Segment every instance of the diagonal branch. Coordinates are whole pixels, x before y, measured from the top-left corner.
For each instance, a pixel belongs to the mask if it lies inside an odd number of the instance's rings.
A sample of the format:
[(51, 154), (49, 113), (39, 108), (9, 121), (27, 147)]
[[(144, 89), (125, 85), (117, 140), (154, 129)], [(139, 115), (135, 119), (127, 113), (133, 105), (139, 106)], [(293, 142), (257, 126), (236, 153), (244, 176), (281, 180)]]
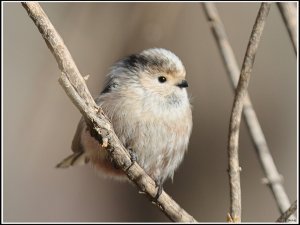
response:
[(288, 222), (290, 221), (295, 222), (297, 221), (293, 218), (290, 217), (297, 211), (297, 200), (292, 203), (292, 204), (288, 209), (288, 210), (283, 213), (276, 221), (277, 222)]
[(295, 6), (293, 2), (277, 2), (277, 5), (281, 14), (288, 32), (296, 55), (297, 55), (297, 22), (298, 24), (297, 17), (297, 5)]
[(244, 98), (247, 92), (247, 88), (249, 83), (253, 65), (256, 53), (265, 23), (270, 7), (270, 3), (262, 3), (257, 16), (250, 38), (247, 48), (238, 84), (236, 90), (231, 114), (230, 121), (229, 129), (228, 146), (228, 169), (230, 188), (230, 216), (234, 222), (241, 222), (241, 199), (240, 176), (240, 170), (238, 154), (238, 148), (239, 132), (242, 110), (243, 108)]
[[(280, 213), (282, 213), (290, 207), (290, 202), (281, 181), (282, 181), (282, 177), (279, 173), (276, 167), (266, 140), (263, 132), (250, 99), (250, 98), (247, 92), (244, 100), (243, 113), (245, 121), (253, 143), (255, 147), (258, 158), (264, 173), (266, 177), (266, 183), (270, 188), (277, 204)], [(210, 21), (211, 28), (219, 49), (225, 67), (230, 79), (234, 91), (238, 81), (239, 75), (240, 70), (234, 54), (230, 44), (223, 24), (214, 3), (203, 3), (203, 7), (208, 21)]]
[[(34, 2), (26, 2), (22, 4), (25, 9), (38, 28), (48, 47), (54, 56), (62, 73), (59, 81), (62, 86), (70, 98), (83, 115), (87, 122), (89, 122), (98, 137), (101, 144), (104, 139), (103, 143), (116, 164), (125, 172), (130, 180), (134, 182), (141, 191), (146, 193), (150, 199), (154, 198), (157, 192), (155, 183), (136, 162), (132, 164), (129, 154), (116, 135), (111, 124), (99, 106), (94, 101), (90, 94), (88, 89), (67, 48), (64, 44), (63, 41), (38, 3)], [(196, 220), (177, 204), (168, 194), (163, 191), (156, 203), (159, 209), (169, 218), (173, 221), (180, 222), (196, 222)]]

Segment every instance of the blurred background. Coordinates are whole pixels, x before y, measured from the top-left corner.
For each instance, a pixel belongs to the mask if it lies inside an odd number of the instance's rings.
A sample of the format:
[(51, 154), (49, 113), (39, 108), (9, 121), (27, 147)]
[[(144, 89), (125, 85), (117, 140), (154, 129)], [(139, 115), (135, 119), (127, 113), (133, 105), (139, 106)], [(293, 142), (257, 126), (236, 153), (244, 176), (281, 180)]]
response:
[[(58, 82), (60, 74), (57, 64), (37, 29), (20, 3), (3, 3), (3, 10), (3, 95), (3, 157), (3, 220), (7, 222), (80, 222), (170, 222), (167, 218), (129, 183), (100, 178), (90, 166), (67, 169), (55, 169), (55, 165), (71, 152), (70, 146), (76, 127), (81, 115), (64, 92)], [(185, 65), (190, 86), (187, 90), (192, 97), (194, 126), (188, 151), (182, 164), (175, 174), (174, 182), (166, 182), (164, 189), (188, 212), (201, 222), (224, 222), (229, 208), (229, 187), (227, 170), (227, 143), (228, 127), (233, 98), (233, 92), (214, 39), (200, 3), (40, 3), (68, 47), (82, 75), (91, 75), (87, 82), (92, 95), (96, 96), (102, 89), (105, 75), (113, 63), (126, 55), (139, 52), (150, 47), (160, 47), (169, 49), (179, 56)], [(284, 179), (284, 186), (291, 201), (297, 199), (297, 63), (294, 51), (277, 6), (273, 3), (265, 28), (256, 58), (249, 88), (250, 95), (276, 164)], [(240, 151), (242, 202), (242, 220), (252, 222), (271, 222), (277, 219), (279, 212), (269, 188), (262, 183), (263, 174), (244, 123), (242, 122), (240, 137)], [(256, 3), (216, 3), (240, 67), (242, 62), (248, 41), (260, 4)]]

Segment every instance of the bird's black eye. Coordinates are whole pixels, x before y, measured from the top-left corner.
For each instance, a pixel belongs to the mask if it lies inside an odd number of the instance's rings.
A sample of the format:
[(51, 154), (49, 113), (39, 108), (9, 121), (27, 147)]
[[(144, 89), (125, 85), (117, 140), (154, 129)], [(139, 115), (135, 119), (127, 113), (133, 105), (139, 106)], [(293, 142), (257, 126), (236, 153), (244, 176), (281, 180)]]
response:
[(162, 83), (166, 82), (167, 79), (165, 78), (167, 77), (161, 76), (159, 77), (158, 78), (159, 82)]

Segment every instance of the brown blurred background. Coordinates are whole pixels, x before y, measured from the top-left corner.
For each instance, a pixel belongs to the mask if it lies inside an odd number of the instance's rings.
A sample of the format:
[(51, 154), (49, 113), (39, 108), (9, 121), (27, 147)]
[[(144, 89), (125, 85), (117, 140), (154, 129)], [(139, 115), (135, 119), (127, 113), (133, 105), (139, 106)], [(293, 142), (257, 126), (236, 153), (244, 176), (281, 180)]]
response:
[[(4, 60), (3, 77), (4, 99), (3, 188), (3, 220), (9, 222), (98, 222), (102, 221), (127, 222), (142, 221), (146, 222), (169, 221), (162, 213), (143, 196), (138, 194), (136, 188), (132, 185), (98, 177), (90, 166), (60, 170), (53, 168), (59, 161), (70, 153), (70, 146), (80, 114), (57, 82), (60, 72), (54, 59), (37, 29), (23, 8), (20, 3), (4, 3), (3, 52)], [(201, 222), (225, 221), (229, 206), (229, 188), (227, 170), (227, 144), (228, 126), (233, 98), (233, 93), (214, 40), (200, 3), (41, 3), (43, 8), (64, 40), (82, 74), (91, 74), (87, 84), (94, 97), (101, 91), (105, 75), (113, 63), (127, 54), (139, 52), (144, 49), (152, 47), (163, 47), (171, 50), (180, 57), (185, 65), (190, 86), (188, 90), (192, 97), (194, 126), (188, 153), (175, 175), (174, 182), (168, 181), (164, 188), (181, 206)], [(294, 52), (277, 7), (273, 3), (268, 19), (253, 69), (249, 90), (256, 111), (279, 171), (284, 177), (284, 185), (291, 201), (297, 199), (297, 66)], [(279, 215), (275, 202), (268, 187), (262, 184), (261, 180), (264, 176), (259, 164), (247, 131), (243, 122), (240, 137), (240, 148), (243, 221), (274, 221)], [(216, 3), (238, 61), (241, 65), (251, 31), (260, 3)]]

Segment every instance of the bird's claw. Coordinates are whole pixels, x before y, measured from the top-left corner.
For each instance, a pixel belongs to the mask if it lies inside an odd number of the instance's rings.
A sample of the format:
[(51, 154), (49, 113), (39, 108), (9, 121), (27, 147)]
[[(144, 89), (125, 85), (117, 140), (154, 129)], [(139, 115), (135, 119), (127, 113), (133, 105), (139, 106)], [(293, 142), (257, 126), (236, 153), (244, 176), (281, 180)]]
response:
[(137, 161), (137, 156), (135, 152), (134, 152), (132, 148), (128, 148), (128, 151), (130, 155), (131, 161), (131, 163), (132, 161), (131, 166)]
[(157, 193), (155, 197), (154, 196), (154, 200), (156, 203), (158, 199), (162, 193), (163, 189), (163, 183), (159, 180), (155, 180), (155, 182), (157, 189)]

